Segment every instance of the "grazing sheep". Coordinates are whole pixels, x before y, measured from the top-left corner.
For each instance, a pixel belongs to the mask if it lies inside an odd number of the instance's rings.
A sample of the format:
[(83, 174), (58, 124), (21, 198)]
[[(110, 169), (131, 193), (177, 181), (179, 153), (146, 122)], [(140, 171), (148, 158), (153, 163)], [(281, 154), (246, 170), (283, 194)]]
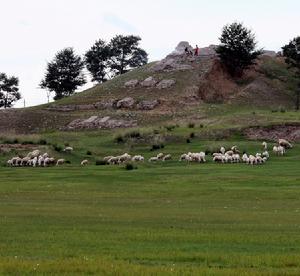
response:
[(265, 158), (269, 159), (270, 156), (268, 151), (264, 151), (262, 155), (263, 158)]
[(163, 153), (159, 153), (156, 157), (160, 160), (163, 160), (164, 154)]
[(257, 161), (255, 156), (251, 155), (249, 157), (249, 163), (247, 163), (253, 165), (257, 164)]
[(179, 159), (179, 161), (188, 161), (188, 154), (182, 154)]
[(56, 165), (57, 166), (62, 165), (66, 162), (65, 159), (58, 159)]
[(110, 165), (115, 165), (119, 164), (119, 158), (117, 157), (113, 157), (111, 158), (106, 162)]
[(247, 154), (245, 152), (242, 157), (242, 161), (245, 163), (249, 162), (249, 158)]
[(225, 154), (226, 150), (224, 147), (221, 147), (220, 149), (220, 153)]
[(85, 166), (88, 165), (89, 161), (88, 160), (84, 160), (81, 162), (81, 166)]
[(131, 155), (130, 155), (127, 153), (124, 154), (120, 156), (117, 156), (118, 160), (119, 158), (118, 163), (121, 163), (129, 161), (132, 159)]
[(144, 157), (140, 155), (135, 155), (137, 156), (132, 157), (132, 161), (135, 162), (143, 162), (144, 161)]
[(103, 158), (103, 161), (108, 162), (110, 159), (114, 157), (115, 156), (107, 156)]
[(286, 149), (292, 148), (293, 147), (291, 143), (284, 139), (279, 139), (278, 141), (278, 145), (284, 147)]
[(164, 156), (162, 160), (163, 161), (172, 160), (172, 156), (169, 154), (168, 154)]
[(285, 148), (282, 146), (275, 146), (273, 147), (273, 151), (276, 155), (280, 155), (283, 156), (285, 153)]
[(221, 154), (219, 155), (214, 156), (213, 161), (217, 163), (221, 163), (219, 162), (224, 163), (225, 163), (225, 155)]
[(156, 157), (152, 157), (147, 161), (150, 162), (157, 162), (159, 159)]
[(71, 153), (75, 150), (71, 147), (67, 147), (62, 151), (67, 153)]
[(262, 144), (264, 151), (267, 151), (268, 149), (268, 144), (264, 141)]

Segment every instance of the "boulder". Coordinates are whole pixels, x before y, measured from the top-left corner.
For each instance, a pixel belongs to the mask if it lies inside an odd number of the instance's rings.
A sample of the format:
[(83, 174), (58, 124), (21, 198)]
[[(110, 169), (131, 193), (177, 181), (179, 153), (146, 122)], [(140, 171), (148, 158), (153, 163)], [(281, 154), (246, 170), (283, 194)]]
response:
[(160, 102), (157, 100), (145, 100), (140, 102), (139, 102), (137, 106), (138, 109), (143, 110), (152, 110), (159, 105)]
[(156, 85), (157, 81), (151, 76), (147, 78), (140, 84), (144, 87), (154, 87)]
[(124, 128), (135, 127), (137, 126), (137, 122), (132, 120), (129, 121), (120, 119), (111, 119), (109, 116), (105, 117), (91, 116), (90, 118), (86, 119), (78, 119), (74, 120), (65, 127), (64, 126), (63, 130), (68, 130), (89, 129), (105, 129)]
[(157, 84), (157, 88), (160, 89), (166, 89), (172, 87), (174, 84), (175, 86), (176, 81), (172, 79), (165, 79), (161, 81)]
[(133, 107), (135, 103), (134, 99), (130, 97), (127, 97), (123, 99), (118, 101), (116, 106), (118, 107), (116, 108), (131, 108)]
[(105, 100), (95, 103), (95, 108), (100, 109), (107, 109), (115, 107), (117, 103), (117, 100), (113, 99), (107, 99), (109, 100)]
[(136, 79), (133, 79), (128, 81), (124, 84), (125, 89), (126, 88), (135, 88), (139, 83), (140, 82)]
[(192, 47), (189, 43), (190, 42), (185, 41), (181, 41), (177, 46), (175, 49), (169, 56), (176, 56), (185, 54), (185, 49), (188, 48), (188, 50), (193, 52), (193, 48)]

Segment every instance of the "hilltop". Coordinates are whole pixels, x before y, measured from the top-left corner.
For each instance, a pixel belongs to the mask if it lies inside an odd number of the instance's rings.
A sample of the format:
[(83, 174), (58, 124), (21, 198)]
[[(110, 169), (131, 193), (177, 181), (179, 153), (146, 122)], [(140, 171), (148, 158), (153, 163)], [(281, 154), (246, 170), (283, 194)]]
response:
[(23, 109), (14, 109), (0, 112), (0, 131), (20, 133), (38, 132), (53, 129), (67, 130), (80, 129), (138, 127), (166, 124), (194, 122), (214, 126), (253, 126), (292, 122), (298, 121), (300, 116), (285, 111), (293, 110), (293, 90), (297, 82), (291, 75), (283, 59), (272, 52), (267, 51), (258, 60), (256, 65), (249, 69), (241, 79), (233, 79), (227, 72), (216, 55), (214, 45), (200, 49), (200, 55), (196, 57), (192, 56), (186, 56), (183, 49), (189, 44), (181, 42), (174, 51), (163, 60), (151, 63), (70, 97), (49, 104)]

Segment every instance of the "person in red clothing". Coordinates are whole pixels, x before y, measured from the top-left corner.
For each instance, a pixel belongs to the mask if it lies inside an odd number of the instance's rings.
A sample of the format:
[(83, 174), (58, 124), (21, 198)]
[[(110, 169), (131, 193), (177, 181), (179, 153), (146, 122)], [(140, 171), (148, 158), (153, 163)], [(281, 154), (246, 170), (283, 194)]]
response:
[(194, 55), (197, 56), (199, 55), (199, 48), (197, 44), (195, 50)]

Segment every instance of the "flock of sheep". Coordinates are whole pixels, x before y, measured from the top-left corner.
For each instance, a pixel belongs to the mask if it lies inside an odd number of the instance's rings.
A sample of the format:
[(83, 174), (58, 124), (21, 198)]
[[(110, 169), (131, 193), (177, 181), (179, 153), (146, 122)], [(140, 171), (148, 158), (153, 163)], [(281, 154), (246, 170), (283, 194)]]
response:
[[(7, 165), (9, 166), (16, 167), (45, 167), (56, 164), (56, 166), (62, 165), (66, 163), (66, 159), (60, 159), (56, 160), (55, 158), (51, 157), (50, 157), (48, 153), (42, 153), (38, 150), (34, 150), (34, 151), (28, 153), (27, 156), (23, 157), (18, 156), (14, 157), (7, 161)], [(71, 147), (66, 147), (63, 151), (67, 153), (71, 153), (73, 152), (73, 148)]]
[[(266, 163), (270, 156), (267, 143), (263, 141), (262, 145), (264, 151), (261, 153), (257, 153), (254, 155), (248, 154), (244, 152), (242, 156), (241, 156), (240, 152), (237, 147), (238, 146), (233, 146), (230, 150), (226, 151), (225, 147), (221, 147), (220, 151), (212, 154), (213, 161), (217, 163), (238, 163), (242, 162), (244, 163), (253, 165)], [(108, 156), (103, 159), (103, 161), (110, 165), (115, 165), (125, 163), (130, 161), (135, 162), (142, 162), (146, 159), (140, 155), (132, 156), (127, 153), (119, 156)], [(193, 153), (189, 152), (180, 156), (179, 161), (195, 162), (202, 163), (206, 163), (206, 152)], [(284, 155), (287, 148), (292, 148), (292, 146), (287, 140), (283, 139), (279, 139), (278, 144), (273, 147), (274, 154), (279, 155)], [(159, 153), (157, 156), (151, 157), (147, 160), (150, 162), (154, 162), (172, 160), (171, 154), (167, 154)]]
[[(219, 151), (212, 154), (213, 161), (217, 163), (238, 163), (242, 162), (247, 164), (254, 165), (266, 163), (270, 156), (267, 143), (263, 141), (262, 145), (263, 149), (263, 153), (257, 153), (254, 155), (245, 153), (241, 154), (236, 145), (230, 148), (232, 149), (226, 151), (225, 147), (221, 147)], [(27, 156), (22, 158), (18, 156), (7, 161), (7, 166), (18, 167), (23, 167), (27, 166), (34, 167), (46, 167), (52, 165), (60, 166), (66, 163), (66, 159), (57, 159), (50, 157), (48, 153), (41, 153), (38, 149), (28, 153)], [(110, 165), (116, 165), (129, 162), (144, 162), (145, 158), (143, 156), (139, 155), (132, 156), (127, 153), (119, 156), (110, 156), (104, 157), (103, 162)], [(179, 161), (195, 162), (200, 163), (206, 163), (206, 152), (193, 153), (189, 152), (180, 156)], [(292, 144), (284, 139), (279, 139), (277, 144), (273, 148), (274, 154), (283, 156), (286, 152), (287, 149), (292, 148)], [(148, 159), (149, 162), (155, 162), (172, 160), (171, 154), (167, 154), (159, 153), (159, 154)], [(69, 153), (73, 153), (73, 147), (66, 147), (62, 152)], [(89, 160), (83, 160), (80, 165), (84, 166), (89, 164)]]

